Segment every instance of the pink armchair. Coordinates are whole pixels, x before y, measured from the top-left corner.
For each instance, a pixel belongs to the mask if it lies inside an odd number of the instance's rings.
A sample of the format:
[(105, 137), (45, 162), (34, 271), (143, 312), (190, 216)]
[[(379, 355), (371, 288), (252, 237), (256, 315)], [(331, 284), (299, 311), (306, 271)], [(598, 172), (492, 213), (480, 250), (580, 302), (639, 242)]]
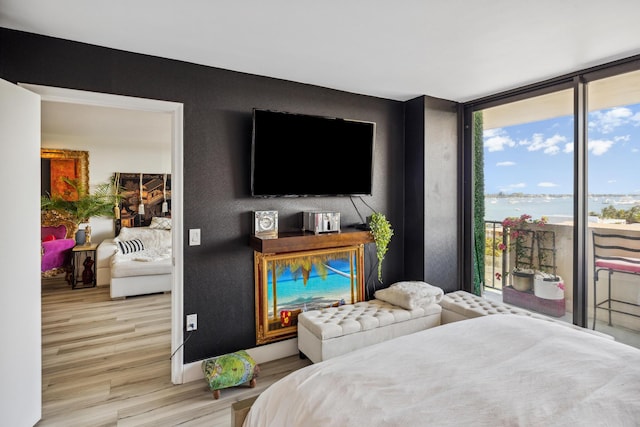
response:
[(41, 230), (41, 271), (43, 277), (50, 277), (65, 272), (69, 272), (71, 257), (71, 250), (75, 245), (75, 239), (74, 237), (77, 226), (58, 215), (43, 212)]

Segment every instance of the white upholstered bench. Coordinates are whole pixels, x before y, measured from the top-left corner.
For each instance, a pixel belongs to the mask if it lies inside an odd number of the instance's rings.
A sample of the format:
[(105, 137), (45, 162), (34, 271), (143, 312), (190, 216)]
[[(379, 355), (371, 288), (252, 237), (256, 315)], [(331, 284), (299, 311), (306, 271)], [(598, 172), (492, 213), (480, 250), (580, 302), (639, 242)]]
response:
[(508, 314), (528, 316), (557, 323), (607, 338), (613, 339), (612, 336), (596, 331), (590, 330), (537, 313), (500, 302), (491, 301), (464, 291), (457, 291), (445, 294), (439, 304), (442, 306), (442, 324), (488, 315), (499, 314)]
[(543, 315), (534, 313), (525, 309), (512, 306), (504, 303), (488, 300), (470, 293), (463, 291), (455, 291), (444, 295), (440, 303), (442, 307), (442, 324), (493, 314), (516, 314), (542, 318), (547, 319), (551, 319)]
[(382, 301), (374, 299), (369, 301), (318, 310), (313, 310), (301, 313), (298, 317), (298, 349), (314, 363), (344, 354), (360, 348), (436, 326), (440, 325), (442, 308), (438, 303), (410, 310)]

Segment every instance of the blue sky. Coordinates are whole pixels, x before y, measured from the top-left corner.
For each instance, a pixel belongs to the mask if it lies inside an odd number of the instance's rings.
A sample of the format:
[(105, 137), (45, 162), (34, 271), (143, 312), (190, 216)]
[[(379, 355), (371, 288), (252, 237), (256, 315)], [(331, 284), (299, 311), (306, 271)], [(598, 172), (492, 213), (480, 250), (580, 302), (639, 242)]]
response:
[[(485, 193), (492, 194), (500, 192), (509, 193), (520, 192), (530, 194), (573, 194), (573, 116), (565, 116), (542, 121), (493, 129), (484, 129)], [(591, 112), (589, 116), (588, 170), (589, 174), (589, 194), (640, 194), (640, 103)]]

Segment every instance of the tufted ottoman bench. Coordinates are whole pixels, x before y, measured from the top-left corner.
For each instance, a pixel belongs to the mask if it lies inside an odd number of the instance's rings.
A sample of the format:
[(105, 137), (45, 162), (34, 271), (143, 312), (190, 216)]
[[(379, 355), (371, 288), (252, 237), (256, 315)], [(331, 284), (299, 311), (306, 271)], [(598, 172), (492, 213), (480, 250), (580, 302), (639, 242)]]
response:
[(442, 307), (442, 323), (445, 324), (460, 320), (468, 319), (493, 314), (516, 314), (542, 318), (546, 319), (550, 319), (543, 315), (537, 314), (524, 309), (515, 307), (499, 302), (494, 302), (464, 291), (455, 291), (444, 295), (440, 303)]
[(410, 310), (383, 301), (375, 300), (304, 312), (298, 316), (298, 347), (300, 351), (315, 363), (350, 352), (363, 347), (440, 325), (440, 318), (442, 309), (438, 304), (434, 304)]
[(587, 329), (534, 312), (499, 302), (494, 302), (464, 291), (456, 291), (445, 294), (439, 304), (442, 306), (442, 324), (488, 315), (499, 314), (507, 314), (527, 316), (534, 318), (541, 319), (557, 323), (607, 338), (614, 339), (609, 335)]

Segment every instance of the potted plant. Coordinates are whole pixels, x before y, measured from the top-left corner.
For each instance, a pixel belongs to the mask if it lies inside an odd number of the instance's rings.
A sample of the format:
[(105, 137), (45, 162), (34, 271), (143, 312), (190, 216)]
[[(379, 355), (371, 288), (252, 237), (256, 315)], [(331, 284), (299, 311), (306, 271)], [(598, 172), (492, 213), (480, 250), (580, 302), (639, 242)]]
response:
[(533, 220), (529, 214), (524, 214), (519, 217), (508, 217), (503, 220), (502, 226), (508, 230), (509, 242), (508, 246), (503, 243), (498, 246), (500, 250), (510, 249), (515, 255), (513, 272), (511, 272), (513, 288), (519, 291), (527, 291), (532, 290), (535, 273), (533, 266), (533, 242), (535, 233), (531, 228), (545, 226), (547, 219), (544, 217), (538, 220)]
[(521, 268), (516, 267), (512, 272), (512, 287), (517, 290), (522, 292), (531, 290), (533, 286), (533, 281), (535, 273), (533, 269), (529, 269)]
[[(93, 192), (85, 191), (81, 188), (77, 180), (62, 178), (70, 187), (68, 192), (62, 195), (51, 196), (50, 194), (41, 196), (41, 212), (45, 215), (54, 215), (63, 216), (78, 226), (82, 223), (86, 222), (92, 217), (102, 217), (115, 218), (114, 208), (122, 197), (120, 189), (110, 182), (98, 184)], [(77, 198), (73, 199), (67, 196), (74, 193), (77, 194)], [(81, 244), (84, 243), (84, 238), (80, 243), (76, 237), (77, 242)]]
[(383, 260), (388, 249), (388, 245), (390, 242), (393, 235), (393, 230), (390, 223), (386, 218), (384, 214), (378, 212), (374, 212), (369, 219), (369, 223), (370, 231), (374, 239), (376, 246), (376, 253), (378, 261), (378, 279), (381, 284), (382, 282), (382, 266)]
[(536, 275), (534, 281), (534, 293), (537, 297), (545, 299), (556, 300), (564, 299), (564, 292), (565, 286), (562, 278), (557, 275), (556, 266), (555, 232), (551, 231), (540, 231), (536, 232), (538, 256), (538, 266), (539, 270)]

